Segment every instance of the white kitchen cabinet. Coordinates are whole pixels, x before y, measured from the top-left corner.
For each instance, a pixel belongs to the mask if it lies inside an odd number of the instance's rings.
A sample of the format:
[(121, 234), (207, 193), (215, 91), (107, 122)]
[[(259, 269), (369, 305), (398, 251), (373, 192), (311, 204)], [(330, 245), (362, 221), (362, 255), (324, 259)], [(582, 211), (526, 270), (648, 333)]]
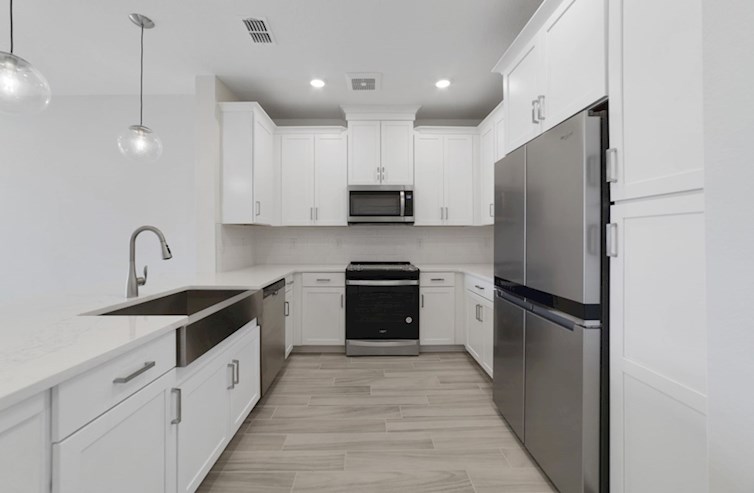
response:
[(281, 203), (281, 223), (285, 226), (300, 226), (313, 224), (314, 217), (313, 210), (315, 199), (315, 169), (314, 134), (296, 134), (294, 135), (282, 135), (280, 152), (282, 192)]
[(312, 129), (286, 129), (281, 137), (280, 152), (282, 191), (281, 208), (282, 224), (288, 226), (306, 226), (310, 225), (331, 226), (347, 226), (347, 142), (345, 132), (332, 130), (328, 134)]
[[(419, 130), (415, 138), (416, 151), (415, 160), (415, 225), (474, 225), (474, 154), (475, 136), (468, 133), (464, 134), (449, 128), (443, 129), (434, 128), (430, 130)], [(436, 132), (448, 132), (447, 134)]]
[(494, 157), (493, 161), (496, 162), (502, 159), (506, 156), (505, 143), (505, 118), (504, 103), (502, 103), (494, 110), (492, 122), (494, 126)]
[(413, 121), (400, 120), (392, 121), (348, 121), (348, 185), (412, 185), (414, 178)]
[(295, 292), (293, 288), (293, 276), (290, 276), (290, 278), (286, 278), (285, 300), (285, 338), (286, 342), (285, 357), (287, 358), (292, 351), (294, 343), (295, 333), (296, 309), (297, 305), (294, 300)]
[(455, 287), (429, 287), (421, 286), (420, 291), (420, 342), (421, 346), (440, 345), (451, 345), (455, 343)]
[(491, 122), (480, 129), (480, 153), (477, 191), (478, 217), (478, 225), (489, 225), (494, 224), (494, 174), (496, 142), (495, 125)]
[(12, 493), (41, 493), (50, 491), (50, 409), (48, 393), (44, 392), (0, 412), (0, 489)]
[(276, 199), (274, 142), (275, 125), (258, 103), (220, 103), (222, 136), (222, 222), (226, 224), (260, 224), (271, 225), (277, 222)]
[(702, 1), (670, 0), (659, 2), (644, 0), (610, 0), (610, 56), (609, 61), (610, 111), (610, 150), (608, 154), (608, 169), (612, 179), (611, 198), (615, 201), (700, 189), (704, 186), (703, 114)]
[(610, 320), (611, 490), (617, 493), (674, 491), (707, 492), (707, 337), (705, 291), (705, 220), (703, 191), (693, 193), (627, 202), (612, 207), (608, 251), (612, 256), (610, 260)]
[(348, 214), (347, 179), (347, 137), (344, 131), (336, 134), (323, 134), (315, 136), (315, 224), (319, 226), (346, 226)]
[(541, 37), (537, 36), (522, 48), (518, 55), (502, 73), (504, 86), (505, 112), (506, 129), (504, 138), (505, 144), (505, 152), (508, 153), (531, 140), (541, 132), (541, 124), (537, 114), (537, 106), (542, 95), (543, 61), (543, 46), (541, 42)]
[(381, 121), (381, 160), (382, 178), (381, 183), (385, 185), (411, 185), (414, 181), (414, 166), (413, 133), (414, 125), (413, 121)]
[(467, 291), (465, 304), (466, 310), (466, 349), (469, 353), (485, 371), (491, 378), (493, 374), (493, 362), (494, 338), (493, 315), (494, 310), (492, 302), (472, 292)]
[(372, 185), (381, 183), (381, 123), (377, 121), (348, 121), (348, 185)]
[(549, 129), (607, 96), (607, 79), (606, 0), (546, 0), (498, 63), (494, 70), (503, 74), (505, 127), (505, 153), (509, 153)]
[(174, 374), (170, 372), (164, 375), (60, 442), (53, 445), (53, 493), (131, 493), (137, 491), (147, 493), (159, 493), (175, 491), (175, 427), (171, 422), (173, 418), (171, 390)]
[(544, 66), (543, 93), (540, 118), (544, 124), (541, 130), (545, 131), (579, 112), (591, 104), (607, 96), (607, 44), (605, 36), (607, 22), (606, 0), (565, 0), (550, 17), (542, 30), (545, 57)]
[(200, 366), (194, 368), (180, 369), (179, 380), (173, 392), (177, 395), (178, 402), (176, 430), (177, 442), (177, 491), (181, 493), (192, 493), (197, 489), (226, 446), (233, 435), (259, 399), (260, 391), (259, 369), (260, 365), (259, 344), (259, 327), (249, 324), (237, 332), (214, 350), (192, 364)]
[(306, 287), (302, 288), (302, 328), (302, 345), (345, 345), (345, 288), (341, 286), (325, 287)]

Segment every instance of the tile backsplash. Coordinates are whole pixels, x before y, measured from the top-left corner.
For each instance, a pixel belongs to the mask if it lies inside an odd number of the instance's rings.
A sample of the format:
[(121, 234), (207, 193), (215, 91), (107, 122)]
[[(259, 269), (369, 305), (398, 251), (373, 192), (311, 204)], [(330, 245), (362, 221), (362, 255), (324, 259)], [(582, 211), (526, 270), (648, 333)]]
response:
[(401, 225), (361, 225), (345, 227), (280, 227), (234, 226), (222, 236), (228, 240), (223, 248), (218, 249), (218, 270), (229, 270), (247, 265), (270, 264), (318, 264), (347, 263), (353, 260), (406, 260), (416, 263), (493, 263), (493, 227), (416, 227)]

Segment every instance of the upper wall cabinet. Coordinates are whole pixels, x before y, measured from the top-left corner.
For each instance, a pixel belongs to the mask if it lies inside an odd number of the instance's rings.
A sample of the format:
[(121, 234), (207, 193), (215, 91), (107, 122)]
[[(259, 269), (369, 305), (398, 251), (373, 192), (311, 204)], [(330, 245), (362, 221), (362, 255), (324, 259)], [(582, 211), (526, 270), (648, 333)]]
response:
[(311, 225), (332, 226), (347, 226), (347, 141), (345, 127), (321, 128), (307, 127), (280, 129), (280, 159), (282, 179), (282, 198), (281, 202), (282, 226), (307, 226)]
[(608, 173), (611, 184), (611, 198), (616, 201), (704, 188), (703, 135), (702, 6), (699, 0), (667, 0), (660, 2), (610, 0), (610, 149), (608, 153)]
[(417, 129), (415, 148), (415, 225), (452, 225), (461, 226), (474, 224), (474, 189), (473, 184), (476, 137), (475, 129), (426, 127), (425, 129)]
[(413, 185), (414, 175), (413, 124), (418, 107), (343, 106), (348, 122), (348, 185)]
[(478, 168), (475, 174), (475, 212), (477, 225), (489, 225), (494, 224), (494, 167), (496, 162), (505, 157), (504, 144), (504, 108), (502, 102), (478, 125), (479, 137), (479, 151)]
[(226, 224), (258, 224), (271, 225), (277, 222), (274, 152), (274, 142), (275, 124), (258, 104), (246, 102), (238, 103), (220, 103), (222, 131), (222, 222)]
[(503, 75), (506, 127), (504, 140), (506, 153), (518, 148), (538, 135), (603, 98), (607, 95), (606, 40), (606, 0), (546, 0), (498, 63), (494, 70)]

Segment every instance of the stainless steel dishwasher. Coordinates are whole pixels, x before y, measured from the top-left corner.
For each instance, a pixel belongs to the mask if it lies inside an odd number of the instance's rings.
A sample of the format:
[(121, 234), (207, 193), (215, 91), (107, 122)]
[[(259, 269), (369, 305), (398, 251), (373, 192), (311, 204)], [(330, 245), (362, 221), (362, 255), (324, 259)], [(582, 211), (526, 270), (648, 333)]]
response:
[(285, 280), (281, 280), (268, 286), (263, 289), (263, 305), (261, 321), (261, 393), (264, 395), (282, 367), (285, 359)]

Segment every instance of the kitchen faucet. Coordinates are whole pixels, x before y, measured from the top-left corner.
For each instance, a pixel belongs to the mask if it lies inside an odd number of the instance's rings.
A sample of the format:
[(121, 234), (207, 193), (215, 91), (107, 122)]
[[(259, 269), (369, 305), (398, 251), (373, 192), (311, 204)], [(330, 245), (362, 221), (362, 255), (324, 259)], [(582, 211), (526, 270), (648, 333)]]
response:
[(144, 225), (138, 228), (132, 233), (130, 240), (129, 263), (129, 271), (126, 294), (127, 298), (138, 297), (138, 287), (146, 284), (148, 270), (145, 264), (143, 277), (138, 277), (136, 272), (135, 255), (135, 244), (137, 236), (144, 231), (150, 231), (156, 234), (160, 241), (163, 259), (167, 260), (172, 258), (172, 254), (163, 234), (159, 229), (153, 226)]

